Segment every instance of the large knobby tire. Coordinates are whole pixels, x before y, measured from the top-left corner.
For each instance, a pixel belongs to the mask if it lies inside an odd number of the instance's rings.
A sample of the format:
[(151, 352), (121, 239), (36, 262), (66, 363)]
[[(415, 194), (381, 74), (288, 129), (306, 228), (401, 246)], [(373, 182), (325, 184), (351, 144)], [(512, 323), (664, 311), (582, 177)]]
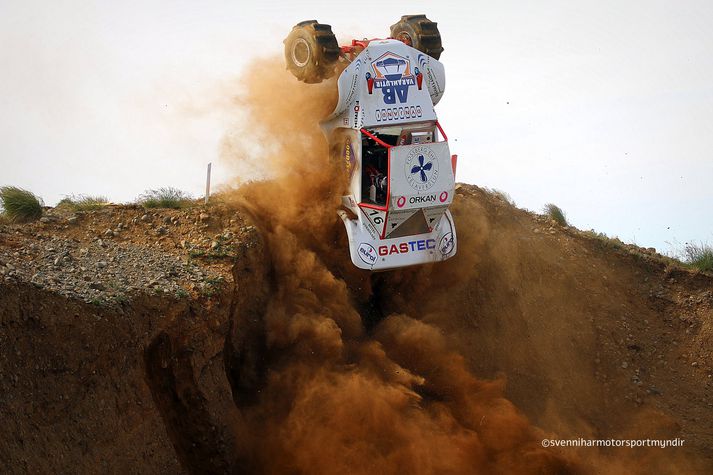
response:
[(284, 41), (285, 49), (285, 60), (288, 68), (298, 80), (308, 83), (318, 83), (332, 76), (335, 72), (335, 65), (341, 52), (335, 36), (332, 32), (330, 25), (320, 24), (315, 20), (301, 22), (294, 26), (291, 32)]
[(425, 15), (404, 15), (397, 23), (391, 26), (391, 37), (400, 41), (438, 60), (443, 50), (441, 37), (436, 23), (427, 19)]

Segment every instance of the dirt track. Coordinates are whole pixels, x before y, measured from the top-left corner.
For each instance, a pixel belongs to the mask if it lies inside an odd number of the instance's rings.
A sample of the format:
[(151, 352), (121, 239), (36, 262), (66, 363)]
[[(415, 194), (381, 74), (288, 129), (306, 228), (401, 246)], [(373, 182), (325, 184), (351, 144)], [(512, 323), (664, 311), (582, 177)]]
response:
[[(713, 315), (713, 278), (671, 266), (655, 255), (559, 227), (514, 207), (474, 187), (460, 186), (455, 210), (462, 242), (459, 257), (439, 266), (382, 274), (371, 279), (349, 270), (340, 259), (331, 263), (332, 271), (349, 282), (348, 298), (361, 315), (387, 317), (367, 334), (344, 327), (341, 337), (352, 355), (339, 364), (323, 335), (304, 334), (291, 344), (267, 308), (265, 298), (297, 304), (285, 283), (270, 273), (281, 269), (256, 238), (241, 237), (234, 255), (204, 261), (214, 271), (234, 265), (235, 282), (226, 272), (226, 289), (210, 297), (136, 294), (123, 304), (92, 305), (42, 288), (14, 276), (0, 282), (2, 388), (0, 464), (4, 473), (60, 471), (153, 473), (185, 470), (303, 472), (311, 465), (314, 472), (329, 473), (329, 466), (310, 456), (311, 444), (278, 436), (279, 424), (313, 438), (322, 435), (308, 424), (343, 424), (351, 433), (351, 441), (373, 442), (383, 455), (399, 453), (400, 442), (418, 436), (434, 443), (417, 421), (407, 434), (359, 418), (366, 412), (382, 410), (385, 420), (402, 425), (417, 415), (378, 407), (380, 397), (392, 397), (358, 378), (372, 378), (368, 365), (396, 364), (419, 382), (397, 384), (385, 379), (389, 392), (410, 384), (426, 416), (441, 406), (464, 428), (476, 409), (459, 415), (459, 391), (489, 394), (480, 422), (500, 438), (527, 418), (537, 428), (525, 430), (526, 440), (546, 434), (552, 438), (685, 438), (685, 448), (649, 449), (552, 449), (537, 454), (538, 464), (564, 471), (610, 470), (673, 473), (703, 473), (713, 465), (711, 422), (711, 323)], [(361, 404), (355, 394), (338, 394), (333, 384), (313, 386), (325, 369), (353, 391), (377, 390)], [(47, 234), (81, 241), (81, 228), (60, 222), (31, 225)], [(304, 388), (324, 393), (317, 400), (329, 412), (341, 401), (356, 406), (322, 414), (328, 419), (316, 421)], [(5, 227), (0, 235), (5, 266), (17, 246), (16, 227)], [(253, 437), (256, 430), (281, 454), (280, 464), (262, 458)], [(185, 257), (180, 231), (170, 231), (162, 241), (164, 250)], [(121, 242), (138, 247), (156, 244), (127, 230)], [(485, 474), (523, 461), (511, 454), (498, 465), (481, 465)], [(272, 344), (257, 344), (266, 330), (254, 319), (265, 314)], [(324, 441), (320, 453), (329, 463), (330, 450), (345, 450)], [(96, 220), (113, 220), (112, 211), (123, 215), (134, 211), (121, 209), (98, 214)], [(485, 451), (490, 451), (487, 430), (475, 427)], [(323, 282), (338, 301), (339, 279)], [(275, 380), (293, 374), (305, 379), (286, 385)], [(513, 453), (531, 446), (520, 442), (502, 450)], [(363, 356), (379, 348), (385, 351), (385, 357)], [(316, 361), (303, 352), (326, 352)], [(268, 372), (247, 373), (256, 363)], [(220, 222), (239, 217), (226, 210)], [(460, 381), (464, 370), (472, 374), (467, 384)], [(290, 373), (294, 361), (301, 361), (298, 373)], [(329, 301), (316, 306), (329, 314)], [(34, 265), (32, 258), (10, 265)], [(503, 412), (502, 403), (515, 405)], [(549, 456), (566, 462), (547, 462)], [(457, 370), (461, 355), (465, 366)]]

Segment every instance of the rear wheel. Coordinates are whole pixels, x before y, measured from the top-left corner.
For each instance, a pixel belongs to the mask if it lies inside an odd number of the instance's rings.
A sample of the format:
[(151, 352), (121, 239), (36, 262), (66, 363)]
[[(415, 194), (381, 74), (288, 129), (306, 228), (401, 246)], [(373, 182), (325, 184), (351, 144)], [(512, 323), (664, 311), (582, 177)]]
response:
[(443, 49), (441, 37), (436, 23), (427, 19), (425, 15), (404, 15), (397, 23), (391, 26), (391, 37), (400, 41), (438, 60)]
[(315, 20), (301, 22), (294, 26), (291, 32), (284, 41), (285, 49), (285, 60), (288, 68), (298, 80), (308, 83), (318, 83), (332, 76), (335, 71), (335, 65), (339, 57), (340, 51), (339, 47), (330, 25), (320, 24)]

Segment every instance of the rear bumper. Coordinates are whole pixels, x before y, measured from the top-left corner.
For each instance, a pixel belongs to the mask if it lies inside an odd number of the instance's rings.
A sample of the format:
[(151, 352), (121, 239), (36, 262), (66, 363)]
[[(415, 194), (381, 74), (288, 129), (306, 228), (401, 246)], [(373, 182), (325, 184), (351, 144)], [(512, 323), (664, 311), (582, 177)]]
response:
[(373, 238), (367, 229), (356, 219), (350, 219), (345, 211), (337, 211), (345, 224), (349, 241), (350, 254), (353, 264), (359, 268), (374, 271), (378, 271), (442, 261), (453, 257), (457, 251), (457, 242), (456, 231), (450, 211), (446, 211), (431, 232), (422, 234), (390, 239)]

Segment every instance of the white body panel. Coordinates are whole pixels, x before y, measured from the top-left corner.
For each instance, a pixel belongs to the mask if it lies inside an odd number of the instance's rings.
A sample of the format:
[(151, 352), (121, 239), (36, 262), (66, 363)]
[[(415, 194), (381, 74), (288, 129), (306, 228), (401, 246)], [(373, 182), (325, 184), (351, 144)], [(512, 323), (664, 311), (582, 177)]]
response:
[[(339, 98), (335, 111), (322, 124), (328, 136), (331, 130), (341, 127), (356, 129), (368, 127), (429, 121), (436, 121), (434, 107), (442, 97), (445, 87), (445, 74), (443, 64), (427, 55), (396, 40), (373, 40), (341, 74), (338, 80)], [(371, 91), (368, 86), (367, 75), (374, 80)], [(419, 88), (419, 73), (421, 76)]]
[[(357, 267), (370, 270), (384, 270), (445, 260), (455, 255), (457, 246), (456, 232), (448, 207), (452, 202), (455, 189), (455, 159), (451, 157), (447, 142), (438, 142), (434, 105), (441, 99), (445, 86), (444, 68), (440, 62), (397, 40), (372, 40), (342, 73), (338, 80), (339, 100), (334, 112), (321, 124), (334, 150), (341, 150), (341, 159), (349, 176), (349, 194), (343, 197), (343, 205), (356, 219), (343, 210), (339, 212), (348, 233), (351, 259)], [(413, 132), (406, 143), (401, 142), (388, 148), (386, 178), (387, 188), (380, 203), (370, 195), (369, 182), (364, 183), (365, 174), (371, 169), (364, 163), (361, 128), (380, 132), (386, 129)]]

